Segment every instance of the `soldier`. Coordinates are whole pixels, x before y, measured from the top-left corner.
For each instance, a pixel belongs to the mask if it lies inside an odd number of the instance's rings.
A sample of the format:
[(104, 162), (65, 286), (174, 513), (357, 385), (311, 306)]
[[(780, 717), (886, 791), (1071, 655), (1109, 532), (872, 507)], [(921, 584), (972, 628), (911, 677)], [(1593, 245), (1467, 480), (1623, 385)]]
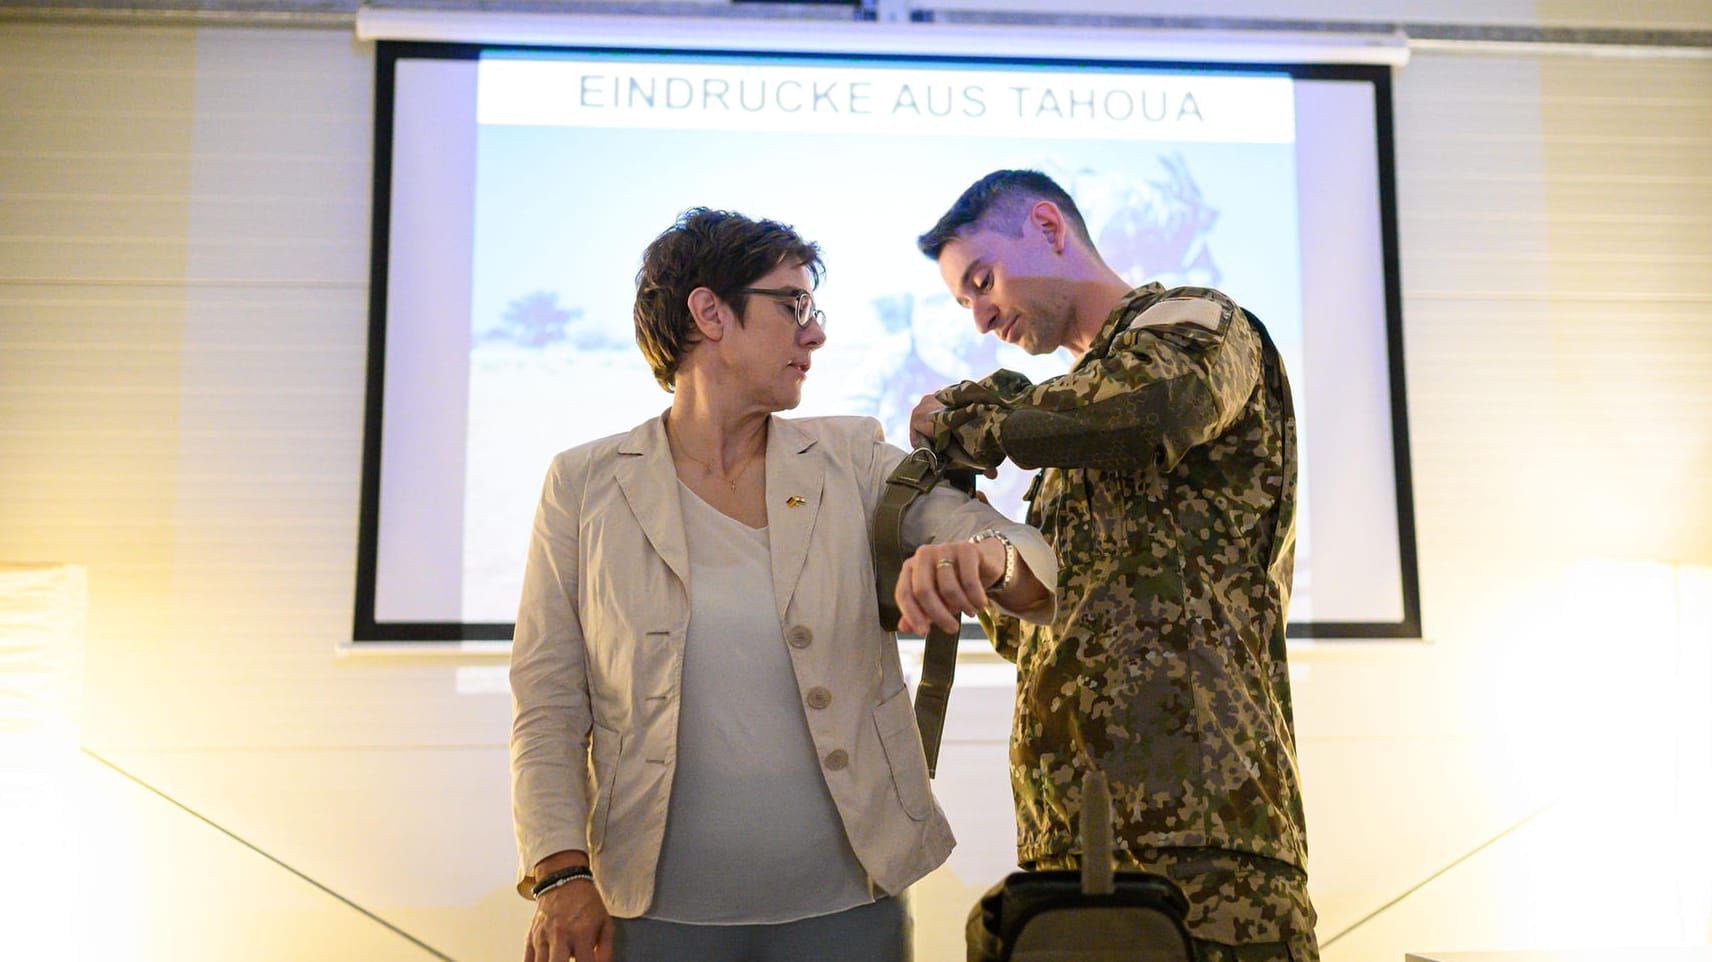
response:
[(1011, 370), (944, 388), (918, 403), (910, 420), (914, 439), (983, 469), (1009, 460), (1039, 472), (1030, 491), (1028, 522), (1043, 531), (1062, 561), (1056, 612), (1050, 625), (1030, 625), (997, 611), (982, 616), (997, 649), (1019, 667), (1011, 752), (1020, 866), (1040, 870), (1078, 867), (1079, 786), (1090, 765), (1103, 771), (1111, 784), (1119, 863), (1173, 878), (1190, 898), (1189, 924), (1203, 960), (1317, 960), (1313, 910), (1307, 892), (1304, 818), (1295, 750), (1284, 632), (1294, 558), (1297, 475), (1295, 422), (1283, 363), (1261, 323), (1216, 289), (1132, 287), (1102, 259), (1072, 198), (1043, 173), (996, 171), (972, 185), (918, 243), (980, 330), (1039, 355), (1066, 348), (1078, 358), (1069, 373), (1035, 384)]

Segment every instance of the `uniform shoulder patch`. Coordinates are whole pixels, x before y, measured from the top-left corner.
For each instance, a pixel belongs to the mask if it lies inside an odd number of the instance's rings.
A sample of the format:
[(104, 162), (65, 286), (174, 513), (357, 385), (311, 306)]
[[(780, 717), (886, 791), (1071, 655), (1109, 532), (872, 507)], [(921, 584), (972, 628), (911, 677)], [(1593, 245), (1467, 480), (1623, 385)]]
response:
[(1187, 322), (1194, 323), (1215, 331), (1219, 329), (1226, 312), (1224, 306), (1213, 299), (1197, 298), (1168, 298), (1160, 301), (1138, 315), (1132, 322), (1132, 327), (1147, 326), (1163, 326)]

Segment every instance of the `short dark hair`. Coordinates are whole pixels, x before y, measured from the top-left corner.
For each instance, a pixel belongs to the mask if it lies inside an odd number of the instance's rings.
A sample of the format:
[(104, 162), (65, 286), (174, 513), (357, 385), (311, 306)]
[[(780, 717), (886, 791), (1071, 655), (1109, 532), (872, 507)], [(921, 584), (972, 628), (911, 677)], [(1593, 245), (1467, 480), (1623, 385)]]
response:
[(999, 170), (986, 175), (966, 189), (951, 207), (931, 229), (918, 238), (918, 247), (929, 259), (937, 260), (947, 244), (972, 228), (979, 227), (996, 230), (1011, 236), (1021, 236), (1027, 209), (1040, 200), (1051, 201), (1064, 212), (1076, 234), (1092, 248), (1092, 240), (1083, 217), (1072, 197), (1046, 174), (1033, 170)]
[(748, 297), (740, 292), (783, 263), (797, 263), (809, 270), (816, 286), (824, 273), (818, 245), (801, 237), (791, 226), (769, 220), (755, 220), (738, 213), (698, 207), (686, 211), (645, 249), (637, 278), (633, 314), (635, 337), (659, 384), (669, 392), (674, 390), (676, 374), (689, 347), (700, 339), (688, 306), (689, 293), (705, 286), (742, 316)]

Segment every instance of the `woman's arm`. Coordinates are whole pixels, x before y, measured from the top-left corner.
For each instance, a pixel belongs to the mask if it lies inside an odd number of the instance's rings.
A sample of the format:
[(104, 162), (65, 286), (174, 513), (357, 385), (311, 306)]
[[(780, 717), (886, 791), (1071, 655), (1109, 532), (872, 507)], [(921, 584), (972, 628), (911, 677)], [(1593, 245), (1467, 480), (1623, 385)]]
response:
[(895, 599), (902, 616), (898, 627), (903, 631), (921, 634), (928, 630), (930, 623), (952, 632), (958, 631), (961, 613), (975, 618), (992, 602), (1028, 621), (1050, 621), (1054, 597), (1053, 588), (1042, 582), (1006, 536), (922, 546), (905, 561), (900, 571)]
[[(917, 499), (903, 517), (904, 545), (917, 549), (900, 570), (898, 604), (904, 615), (903, 631), (924, 631), (930, 621), (955, 631), (958, 611), (974, 615), (992, 603), (1019, 617), (1038, 623), (1050, 622), (1054, 609), (1057, 572), (1057, 556), (1035, 528), (1011, 521), (981, 500), (972, 499), (946, 483)], [(901, 449), (885, 442), (882, 429), (875, 422), (869, 475), (870, 505), (877, 502), (886, 479), (906, 455)], [(1004, 572), (1007, 541), (1015, 550), (1015, 580), (994, 593), (987, 590)], [(989, 531), (1000, 533), (1006, 541), (987, 539), (972, 544), (974, 537)]]
[[(514, 825), (523, 866), (518, 891), (527, 896), (541, 877), (570, 865), (588, 865), (586, 829), (590, 803), (586, 791), (586, 769), (592, 722), (586, 668), (586, 649), (577, 607), (579, 551), (579, 500), (566, 456), (559, 457), (548, 472), (532, 529), (510, 666), (514, 711), (511, 750)], [(571, 957), (588, 962), (608, 959), (611, 919), (592, 881), (578, 878), (543, 894), (537, 904), (524, 956), (525, 962), (563, 962)]]
[[(523, 962), (567, 962), (570, 958), (587, 962), (606, 962), (611, 959), (613, 922), (591, 876), (577, 878), (554, 887), (540, 895), (531, 925)], [(534, 866), (533, 876), (544, 879), (557, 871), (575, 866), (586, 868), (589, 864), (587, 853), (582, 851), (566, 851), (549, 856)]]

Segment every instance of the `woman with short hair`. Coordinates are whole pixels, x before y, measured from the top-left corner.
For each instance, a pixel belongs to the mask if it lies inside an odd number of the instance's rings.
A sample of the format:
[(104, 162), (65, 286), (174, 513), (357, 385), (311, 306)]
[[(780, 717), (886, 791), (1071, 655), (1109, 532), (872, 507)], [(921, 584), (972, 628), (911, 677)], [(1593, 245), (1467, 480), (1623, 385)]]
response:
[[(909, 923), (897, 894), (945, 860), (954, 838), (932, 792), (895, 641), (878, 620), (869, 537), (885, 478), (903, 457), (872, 419), (777, 417), (797, 405), (826, 328), (812, 295), (822, 269), (818, 249), (783, 224), (697, 208), (649, 245), (639, 274), (634, 313), (637, 339), (672, 407), (633, 430), (564, 451), (550, 468), (535, 520), (512, 655), (514, 816), (523, 868), (519, 891), (537, 898), (525, 962), (699, 960), (901, 960), (909, 957)], [(1057, 564), (1038, 533), (943, 485), (917, 502), (906, 523), (906, 540), (919, 547), (898, 589), (905, 631), (956, 623), (992, 604), (1033, 620), (1050, 620)]]

